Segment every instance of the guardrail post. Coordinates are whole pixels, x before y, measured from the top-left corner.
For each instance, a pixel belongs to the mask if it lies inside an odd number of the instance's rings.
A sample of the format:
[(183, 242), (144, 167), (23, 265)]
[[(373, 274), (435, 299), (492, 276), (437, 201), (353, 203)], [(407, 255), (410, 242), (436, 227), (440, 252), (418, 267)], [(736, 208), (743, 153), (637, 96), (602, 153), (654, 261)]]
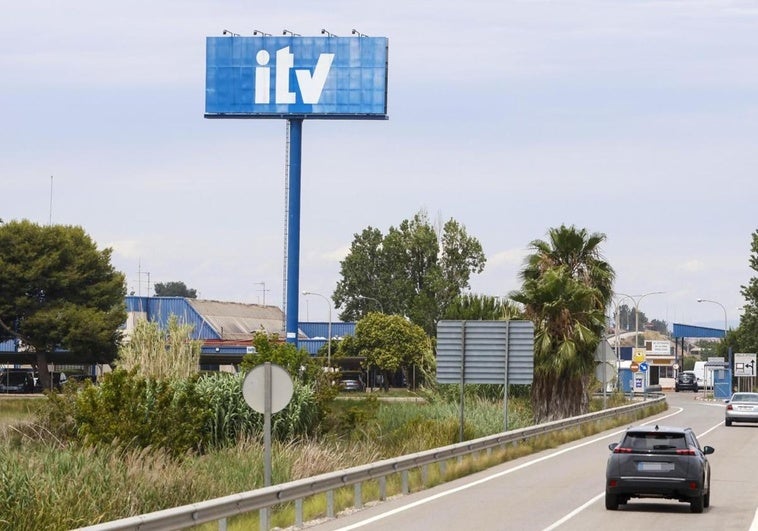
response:
[(355, 508), (359, 509), (363, 507), (362, 498), (362, 484), (363, 483), (359, 482), (354, 485), (354, 504)]
[(439, 462), (439, 468), (441, 479), (444, 481), (446, 474), (446, 466), (447, 460), (443, 460)]
[(408, 494), (409, 492), (409, 475), (407, 470), (403, 470), (401, 474), (402, 480), (402, 490), (403, 494)]
[(298, 498), (295, 502), (295, 528), (303, 528), (303, 498)]
[(426, 465), (422, 465), (421, 474), (421, 480), (422, 486), (426, 487), (427, 483), (428, 473), (428, 465), (424, 464)]
[(218, 522), (218, 531), (227, 531), (227, 519), (225, 518), (220, 518)]
[(269, 531), (269, 524), (268, 520), (269, 512), (269, 508), (263, 508), (259, 510), (259, 520), (260, 524), (259, 527), (260, 531)]
[(327, 493), (327, 517), (330, 518), (334, 518), (334, 490), (329, 490)]
[(379, 479), (379, 497), (381, 501), (387, 500), (386, 499), (386, 476), (381, 476)]

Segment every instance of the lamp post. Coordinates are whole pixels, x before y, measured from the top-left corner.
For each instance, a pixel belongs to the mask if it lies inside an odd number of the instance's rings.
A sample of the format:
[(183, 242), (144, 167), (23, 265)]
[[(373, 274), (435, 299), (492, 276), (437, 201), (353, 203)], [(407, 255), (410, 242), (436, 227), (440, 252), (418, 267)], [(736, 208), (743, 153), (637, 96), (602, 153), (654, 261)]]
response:
[(380, 313), (384, 313), (382, 304), (381, 303), (378, 299), (370, 297), (357, 295), (356, 298), (370, 300), (376, 302), (380, 309)]
[(634, 302), (635, 308), (635, 347), (638, 347), (639, 319), (639, 304), (644, 297), (651, 295), (657, 294), (661, 294), (666, 293), (661, 291), (654, 292), (649, 292), (639, 296), (633, 296), (622, 293), (616, 293), (628, 298)]
[(328, 305), (329, 313), (328, 327), (327, 350), (327, 366), (330, 367), (331, 365), (331, 340), (332, 336), (331, 329), (332, 324), (331, 303), (328, 298), (318, 293), (306, 291), (302, 292), (303, 296), (314, 295), (320, 297), (326, 301)]
[(726, 342), (727, 324), (727, 313), (726, 309), (724, 305), (716, 301), (700, 298), (696, 300), (698, 303), (707, 302), (719, 305), (722, 309), (724, 313), (724, 339)]
[(621, 298), (613, 302), (614, 306), (614, 322), (615, 344), (616, 366), (617, 389), (620, 390), (622, 389), (619, 372), (621, 366), (620, 361), (620, 348), (619, 325), (619, 317), (620, 319), (619, 310), (620, 302), (629, 297), (620, 293)]
[[(728, 327), (727, 312), (725, 306), (717, 301), (700, 298), (696, 300), (699, 303), (706, 302), (716, 304), (721, 307), (724, 313), (724, 344), (727, 349), (727, 355), (728, 367), (732, 367), (731, 351), (727, 344), (727, 325)], [(715, 384), (715, 377), (713, 382)], [(715, 391), (715, 386), (714, 387), (714, 393)]]

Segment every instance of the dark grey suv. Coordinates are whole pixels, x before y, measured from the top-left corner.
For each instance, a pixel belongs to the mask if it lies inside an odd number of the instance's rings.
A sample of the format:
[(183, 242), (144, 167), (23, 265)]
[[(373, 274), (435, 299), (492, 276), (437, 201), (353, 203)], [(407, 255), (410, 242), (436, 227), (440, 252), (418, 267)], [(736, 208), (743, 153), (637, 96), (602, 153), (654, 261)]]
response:
[(615, 510), (633, 498), (667, 498), (689, 503), (692, 513), (701, 513), (710, 503), (710, 467), (706, 455), (714, 453), (714, 448), (707, 446), (701, 448), (692, 430), (688, 428), (657, 426), (630, 427), (625, 433), (620, 443), (611, 443), (608, 448), (614, 452), (607, 458), (605, 504), (607, 510)]
[(681, 371), (677, 376), (675, 383), (675, 391), (678, 392), (684, 390), (690, 390), (696, 392), (698, 391), (698, 387), (697, 378), (696, 374), (692, 371)]

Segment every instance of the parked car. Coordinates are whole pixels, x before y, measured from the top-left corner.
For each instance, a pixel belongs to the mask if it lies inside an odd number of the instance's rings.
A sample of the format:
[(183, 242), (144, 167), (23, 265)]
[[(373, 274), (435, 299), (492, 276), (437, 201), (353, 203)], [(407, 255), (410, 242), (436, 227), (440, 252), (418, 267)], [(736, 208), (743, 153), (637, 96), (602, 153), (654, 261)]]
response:
[(691, 391), (697, 392), (699, 387), (697, 377), (694, 371), (681, 371), (677, 376), (675, 383), (675, 392), (690, 390)]
[(30, 369), (0, 369), (0, 393), (30, 393), (34, 391), (35, 380), (33, 371)]
[(673, 499), (690, 504), (691, 513), (701, 513), (710, 503), (710, 465), (706, 456), (716, 451), (710, 446), (701, 447), (693, 431), (685, 427), (667, 427), (655, 425), (628, 428), (620, 442), (610, 444), (609, 448), (612, 452), (607, 461), (606, 476), (605, 504), (607, 510), (617, 510), (620, 505), (627, 504), (631, 498), (658, 498)]
[(725, 414), (725, 426), (731, 426), (733, 422), (758, 422), (758, 393), (750, 392), (736, 392), (727, 400), (725, 400), (726, 405)]
[(354, 391), (361, 392), (365, 390), (365, 385), (363, 381), (362, 375), (359, 373), (343, 372), (340, 379), (340, 389), (347, 392)]

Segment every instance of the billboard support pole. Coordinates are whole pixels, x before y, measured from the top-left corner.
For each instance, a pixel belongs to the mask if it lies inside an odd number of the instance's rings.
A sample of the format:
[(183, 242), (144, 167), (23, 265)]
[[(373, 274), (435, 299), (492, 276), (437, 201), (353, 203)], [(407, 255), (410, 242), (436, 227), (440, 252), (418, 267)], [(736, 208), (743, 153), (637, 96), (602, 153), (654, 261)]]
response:
[(287, 249), (287, 263), (286, 338), (287, 342), (298, 346), (299, 267), (300, 241), (301, 180), (302, 131), (303, 118), (293, 119), (288, 120), (290, 128), (290, 148), (288, 154), (289, 175)]

